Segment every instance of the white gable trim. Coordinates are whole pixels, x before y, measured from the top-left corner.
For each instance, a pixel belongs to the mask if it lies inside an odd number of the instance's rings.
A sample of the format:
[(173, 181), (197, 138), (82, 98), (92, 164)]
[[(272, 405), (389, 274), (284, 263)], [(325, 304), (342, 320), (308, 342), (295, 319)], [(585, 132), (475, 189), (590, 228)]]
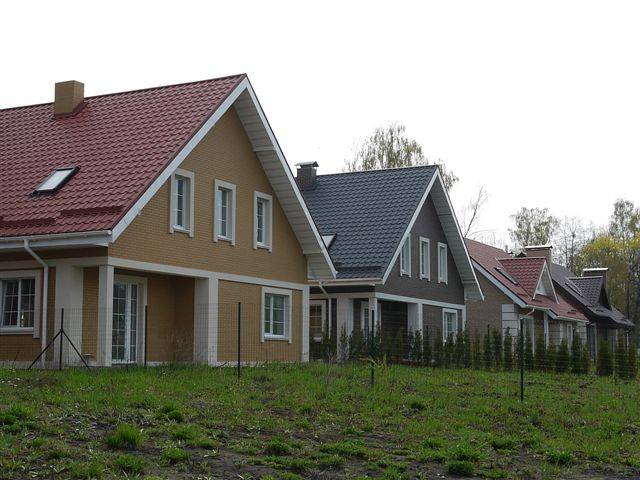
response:
[[(167, 180), (197, 145), (244, 92), (247, 92), (258, 114), (258, 120), (267, 133), (270, 145), (266, 146), (254, 146), (254, 150), (258, 156), (262, 153), (272, 153), (276, 154), (286, 178), (287, 185), (283, 187), (281, 179), (274, 179), (275, 174), (283, 172), (265, 171), (276, 191), (276, 186), (285, 188), (293, 194), (299, 205), (310, 229), (314, 244), (301, 245), (305, 254), (317, 254), (321, 255), (332, 277), (336, 277), (337, 273), (326, 247), (297, 186), (290, 169), (251, 86), (249, 80), (245, 77), (213, 113), (196, 133), (127, 212), (114, 228), (111, 233), (110, 243), (115, 242)], [(298, 227), (289, 221), (295, 233)]]
[[(428, 185), (410, 221), (388, 266), (382, 279), (383, 283), (386, 283), (388, 277), (400, 253), (400, 251), (405, 240), (409, 235), (436, 181), (438, 181), (447, 202), (448, 210), (448, 214), (453, 220), (456, 231), (461, 243), (465, 262), (468, 266), (473, 279), (473, 284), (469, 281), (463, 283), (465, 290), (468, 285), (477, 288), (478, 298), (484, 300), (484, 296), (478, 282), (477, 277), (460, 228), (452, 206), (447, 192), (441, 177), (439, 169), (437, 169)], [(457, 249), (448, 238), (447, 240), (451, 251), (455, 258), (454, 249)], [(456, 262), (459, 275), (462, 266)], [(443, 218), (438, 211), (438, 216), (441, 222)]]
[(541, 283), (544, 291), (548, 290), (547, 289), (543, 280), (546, 275), (548, 285), (550, 285), (552, 293), (556, 303), (559, 303), (558, 299), (549, 270), (546, 260), (545, 260), (540, 276), (536, 285), (536, 289), (535, 289), (533, 298), (535, 299), (540, 289)]

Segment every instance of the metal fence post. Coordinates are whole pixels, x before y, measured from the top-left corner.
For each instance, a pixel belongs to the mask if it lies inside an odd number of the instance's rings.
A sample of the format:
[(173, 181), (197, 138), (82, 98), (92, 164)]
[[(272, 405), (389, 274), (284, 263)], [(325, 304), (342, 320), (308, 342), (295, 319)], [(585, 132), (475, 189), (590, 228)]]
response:
[(144, 368), (148, 367), (147, 366), (148, 346), (148, 305), (145, 305), (144, 310), (144, 342), (143, 346), (144, 352)]
[(238, 302), (237, 325), (237, 375), (240, 379), (241, 371), (241, 314), (241, 302)]
[(63, 350), (64, 325), (64, 308), (62, 308), (61, 311), (61, 320), (59, 336), (60, 336), (59, 353), (59, 371), (63, 370), (62, 369), (63, 355), (62, 348)]
[(524, 323), (522, 315), (520, 318), (520, 347), (519, 345), (520, 353), (520, 401), (523, 402), (524, 400), (524, 364), (525, 360), (524, 355), (524, 328), (523, 330)]

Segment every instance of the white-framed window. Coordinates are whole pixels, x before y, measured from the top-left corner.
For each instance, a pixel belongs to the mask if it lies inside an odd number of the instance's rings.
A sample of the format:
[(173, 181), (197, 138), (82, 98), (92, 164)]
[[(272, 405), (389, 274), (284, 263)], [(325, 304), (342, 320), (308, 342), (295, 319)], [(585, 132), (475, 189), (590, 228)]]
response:
[(254, 194), (254, 248), (263, 248), (272, 251), (272, 205), (273, 203), (271, 194), (270, 195), (255, 191)]
[(193, 238), (194, 206), (194, 173), (185, 170), (177, 169), (171, 177), (171, 196), (170, 229), (171, 233), (178, 232), (186, 233)]
[(452, 309), (443, 308), (442, 313), (443, 311), (443, 340), (446, 341), (449, 337), (450, 334), (453, 334), (454, 340), (458, 333), (464, 327), (460, 323), (459, 319), (458, 310)]
[(234, 184), (220, 180), (215, 180), (214, 223), (214, 241), (223, 240), (235, 245), (236, 217), (236, 187)]
[(430, 240), (424, 237), (420, 237), (420, 248), (419, 252), (420, 266), (420, 279), (430, 280)]
[(400, 253), (400, 275), (411, 276), (411, 239), (410, 234), (405, 240), (402, 246)]
[(438, 283), (448, 283), (448, 275), (447, 252), (447, 245), (438, 241)]
[(291, 343), (291, 322), (292, 292), (288, 290), (265, 287), (262, 290), (262, 341), (269, 340), (287, 340)]
[(309, 303), (309, 319), (310, 337), (313, 342), (321, 342), (325, 331), (326, 307), (326, 302), (323, 300), (311, 300)]
[(41, 284), (41, 272), (37, 270), (26, 270), (22, 271), (8, 271), (0, 272), (0, 333), (31, 333), (35, 334), (38, 324)]

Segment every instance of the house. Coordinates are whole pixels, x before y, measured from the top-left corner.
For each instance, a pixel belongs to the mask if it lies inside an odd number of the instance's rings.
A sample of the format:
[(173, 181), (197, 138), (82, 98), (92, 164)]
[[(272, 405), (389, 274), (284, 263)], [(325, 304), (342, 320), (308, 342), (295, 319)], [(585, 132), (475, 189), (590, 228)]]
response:
[(551, 265), (549, 247), (525, 247), (527, 255), (522, 257), (511, 255), (503, 250), (467, 238), (466, 242), (485, 297), (484, 302), (467, 301), (467, 315), (470, 331), (483, 336), (490, 329), (497, 329), (504, 334), (507, 330), (515, 336), (520, 329), (520, 320), (522, 319), (525, 336), (531, 339), (533, 346), (543, 339), (545, 346), (553, 345), (558, 346), (565, 339), (570, 346), (576, 334), (586, 341), (586, 332), (587, 318), (567, 300), (565, 293), (555, 288), (550, 269)]
[[(0, 110), (0, 355), (6, 360), (30, 363), (62, 326), (89, 364), (101, 366), (148, 362), (187, 361), (213, 365), (236, 360), (237, 304), (242, 303), (242, 361), (278, 360), (297, 361), (308, 359), (309, 279), (334, 279), (336, 271), (246, 74), (217, 79), (85, 98), (83, 84), (75, 81), (56, 83), (54, 103)], [(79, 362), (66, 342), (62, 353), (68, 362)], [(52, 351), (44, 359), (57, 358)]]
[(590, 323), (587, 328), (587, 339), (590, 355), (595, 359), (600, 341), (608, 341), (613, 351), (617, 347), (618, 336), (623, 335), (625, 344), (629, 341), (629, 332), (634, 328), (634, 324), (610, 303), (607, 291), (607, 268), (588, 268), (584, 269), (581, 276), (577, 276), (567, 268), (557, 264), (551, 263), (551, 274), (556, 288), (563, 292), (568, 301), (584, 314)]
[(329, 335), (335, 340), (344, 334), (349, 335), (355, 332), (369, 333), (373, 326), (380, 326), (382, 336), (401, 337), (406, 346), (408, 333), (427, 329), (446, 336), (464, 328), (466, 312), (465, 299), (482, 299), (482, 294), (439, 170), (436, 166), (426, 166), (323, 175), (317, 175), (317, 162), (298, 163), (296, 179), (316, 223), (325, 241), (337, 271), (337, 278), (312, 280), (310, 311), (310, 337), (316, 342)]

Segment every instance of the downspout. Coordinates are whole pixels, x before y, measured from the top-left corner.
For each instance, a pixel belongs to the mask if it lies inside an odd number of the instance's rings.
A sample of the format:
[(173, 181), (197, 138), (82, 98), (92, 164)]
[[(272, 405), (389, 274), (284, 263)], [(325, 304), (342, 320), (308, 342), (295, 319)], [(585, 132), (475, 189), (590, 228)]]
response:
[[(47, 319), (49, 272), (49, 267), (46, 262), (33, 251), (29, 245), (29, 240), (25, 238), (24, 241), (24, 250), (31, 255), (43, 268), (44, 273), (43, 278), (42, 309), (41, 322), (42, 322), (41, 335), (41, 346), (43, 352), (45, 348), (47, 340)], [(44, 355), (41, 360), (44, 364)]]

